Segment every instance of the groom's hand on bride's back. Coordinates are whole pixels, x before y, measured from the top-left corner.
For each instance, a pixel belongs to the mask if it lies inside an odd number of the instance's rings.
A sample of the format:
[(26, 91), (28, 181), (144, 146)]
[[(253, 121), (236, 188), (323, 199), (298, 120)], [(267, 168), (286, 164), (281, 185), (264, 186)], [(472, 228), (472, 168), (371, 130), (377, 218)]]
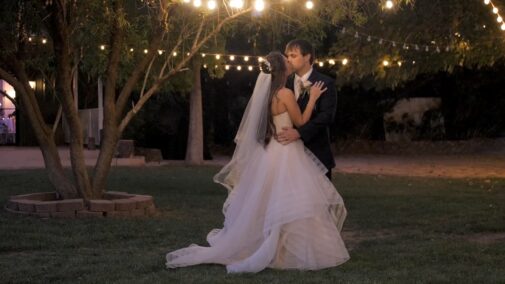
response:
[(280, 144), (286, 145), (299, 139), (300, 138), (300, 134), (299, 133), (296, 129), (288, 127), (283, 127), (281, 132), (276, 135), (275, 138)]

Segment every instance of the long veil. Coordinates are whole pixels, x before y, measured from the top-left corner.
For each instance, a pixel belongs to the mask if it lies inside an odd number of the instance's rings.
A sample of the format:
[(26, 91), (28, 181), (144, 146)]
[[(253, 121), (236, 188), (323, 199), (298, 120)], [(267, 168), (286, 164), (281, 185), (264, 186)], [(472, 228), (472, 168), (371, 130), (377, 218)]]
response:
[(214, 176), (214, 181), (223, 185), (231, 192), (239, 180), (246, 163), (251, 156), (263, 151), (263, 143), (268, 123), (267, 121), (268, 99), (271, 86), (271, 75), (261, 71), (256, 82), (254, 90), (246, 108), (237, 133), (234, 140), (236, 144), (235, 150), (230, 162), (221, 169), (221, 171)]

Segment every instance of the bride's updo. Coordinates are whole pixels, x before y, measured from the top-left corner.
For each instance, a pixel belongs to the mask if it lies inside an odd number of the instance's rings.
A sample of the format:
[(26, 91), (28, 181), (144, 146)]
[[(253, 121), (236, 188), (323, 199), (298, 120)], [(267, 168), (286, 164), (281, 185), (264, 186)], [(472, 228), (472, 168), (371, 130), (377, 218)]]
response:
[(269, 102), (267, 114), (267, 119), (268, 125), (267, 127), (264, 142), (265, 147), (269, 143), (271, 139), (275, 134), (275, 127), (273, 121), (273, 117), (271, 111), (272, 100), (276, 93), (286, 85), (287, 73), (287, 68), (283, 54), (277, 51), (269, 53), (266, 57), (266, 61), (260, 63), (260, 68), (264, 73), (271, 74), (272, 78), (268, 101)]

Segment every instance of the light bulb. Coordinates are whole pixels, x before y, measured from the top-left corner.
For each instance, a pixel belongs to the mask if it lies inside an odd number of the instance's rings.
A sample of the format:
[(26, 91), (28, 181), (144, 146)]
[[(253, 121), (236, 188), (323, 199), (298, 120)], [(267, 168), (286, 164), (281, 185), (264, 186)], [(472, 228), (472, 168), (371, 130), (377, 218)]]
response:
[(314, 8), (314, 4), (313, 2), (309, 0), (309, 2), (308, 0), (305, 4), (305, 7), (310, 10)]
[(214, 10), (217, 6), (217, 4), (215, 0), (209, 0), (207, 3), (207, 8), (210, 10)]
[(259, 12), (263, 11), (265, 7), (265, 4), (263, 0), (256, 0), (254, 4), (255, 10)]

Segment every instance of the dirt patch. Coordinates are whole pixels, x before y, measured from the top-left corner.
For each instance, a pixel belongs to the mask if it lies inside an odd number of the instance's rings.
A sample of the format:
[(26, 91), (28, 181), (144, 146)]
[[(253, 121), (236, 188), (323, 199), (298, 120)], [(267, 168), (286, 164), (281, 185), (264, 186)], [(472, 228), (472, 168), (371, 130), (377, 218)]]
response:
[(504, 243), (505, 241), (505, 232), (503, 233), (481, 233), (465, 236), (464, 235), (464, 239), (470, 242), (472, 242), (484, 245), (490, 245), (498, 243)]
[(505, 178), (505, 155), (476, 154), (472, 155), (433, 155), (413, 156), (391, 155), (360, 155), (336, 156), (336, 166), (334, 170), (337, 172), (346, 173), (376, 174), (399, 176), (436, 177), (463, 178)]
[(396, 237), (397, 235), (395, 232), (387, 230), (375, 230), (371, 231), (353, 230), (343, 230), (341, 234), (343, 240), (348, 250), (351, 251), (361, 243), (361, 242), (375, 240), (382, 240)]

